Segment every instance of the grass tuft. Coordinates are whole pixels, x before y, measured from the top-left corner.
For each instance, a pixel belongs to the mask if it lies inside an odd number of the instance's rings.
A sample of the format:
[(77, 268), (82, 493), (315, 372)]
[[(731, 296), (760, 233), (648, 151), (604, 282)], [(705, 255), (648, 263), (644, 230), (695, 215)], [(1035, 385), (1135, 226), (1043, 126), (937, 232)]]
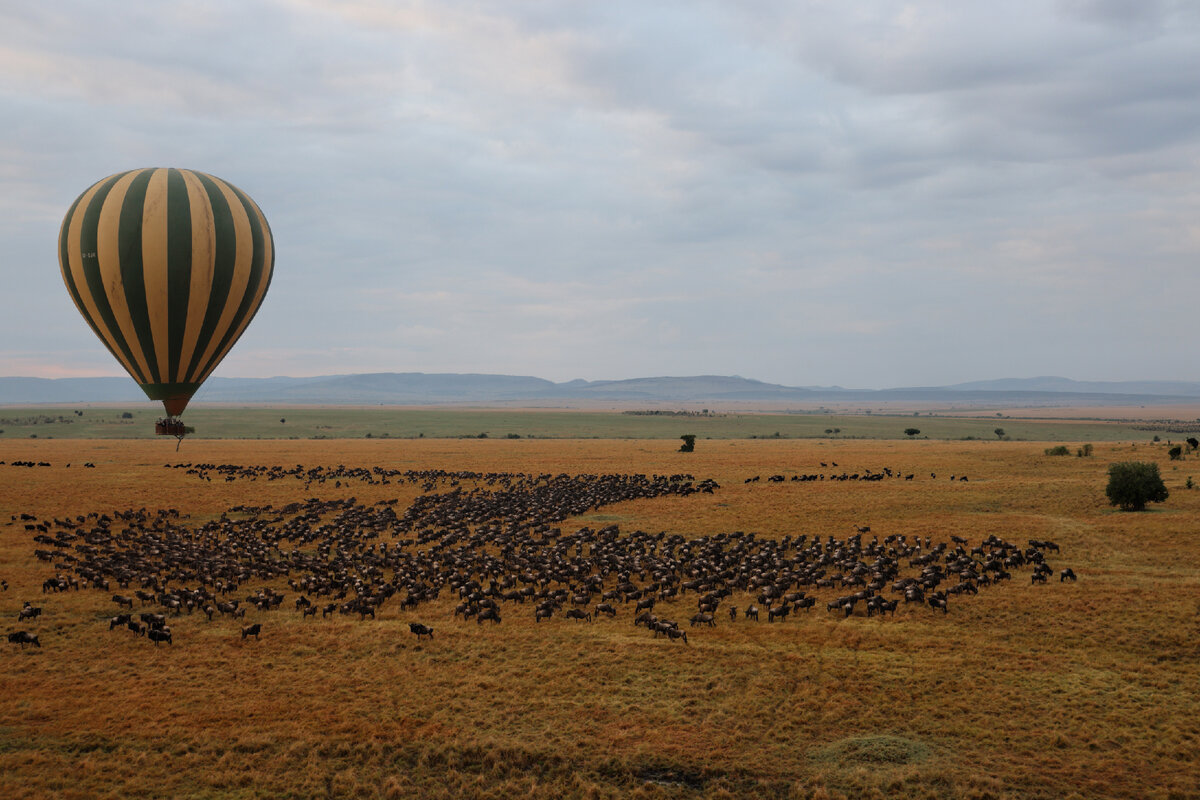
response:
[(818, 762), (839, 765), (874, 765), (897, 766), (916, 764), (926, 761), (931, 756), (931, 748), (923, 742), (894, 735), (874, 735), (845, 738), (814, 750), (809, 757)]

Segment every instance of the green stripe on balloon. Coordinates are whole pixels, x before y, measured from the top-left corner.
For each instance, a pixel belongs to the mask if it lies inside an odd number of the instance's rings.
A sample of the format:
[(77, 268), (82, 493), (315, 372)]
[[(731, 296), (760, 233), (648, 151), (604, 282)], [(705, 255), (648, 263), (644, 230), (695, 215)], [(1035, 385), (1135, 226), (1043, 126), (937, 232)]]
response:
[(166, 193), (168, 228), (168, 239), (167, 256), (169, 265), (167, 306), (168, 312), (170, 366), (169, 377), (175, 380), (182, 376), (180, 361), (187, 321), (192, 265), (191, 261), (192, 247), (191, 210), (186, 185), (179, 170), (170, 168), (167, 172), (167, 188)]
[(118, 230), (121, 275), (132, 327), (149, 373), (147, 377), (150, 383), (160, 383), (164, 376), (160, 376), (146, 298), (143, 258), (143, 219), (147, 186), (154, 170), (141, 170), (133, 179), (123, 201)]
[(93, 322), (105, 331), (115, 347), (124, 357), (127, 368), (138, 383), (148, 382), (141, 372), (131, 349), (122, 332), (110, 305), (100, 272), (98, 257), (98, 235), (99, 217), (111, 190), (123, 174), (113, 176), (102, 185), (83, 212), (79, 247), (83, 257), (82, 264), (87, 290), (100, 318)]

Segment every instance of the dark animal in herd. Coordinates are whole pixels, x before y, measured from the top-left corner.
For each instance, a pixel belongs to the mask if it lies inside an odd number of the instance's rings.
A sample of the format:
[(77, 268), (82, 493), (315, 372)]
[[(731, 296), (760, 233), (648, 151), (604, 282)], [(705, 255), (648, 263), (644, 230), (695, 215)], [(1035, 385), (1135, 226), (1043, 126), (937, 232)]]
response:
[(10, 643), (20, 644), (23, 648), (27, 644), (31, 644), (39, 648), (41, 647), (38, 635), (31, 634), (23, 630), (8, 633), (7, 638)]
[(243, 626), (241, 629), (241, 639), (243, 640), (252, 635), (257, 641), (261, 632), (261, 623), (255, 623), (248, 626)]
[(418, 640), (425, 636), (432, 640), (434, 631), (432, 627), (421, 623), (411, 622), (410, 621), (409, 626), (411, 632), (416, 635)]
[[(621, 533), (615, 525), (564, 534), (554, 523), (623, 500), (714, 490), (718, 484), (686, 476), (603, 475), (583, 476), (428, 471), (176, 465), (204, 479), (216, 472), (229, 480), (297, 478), (306, 482), (415, 482), (426, 492), (401, 514), (390, 500), (363, 506), (353, 498), (296, 502), (282, 508), (239, 506), (198, 528), (183, 523), (176, 509), (95, 514), (34, 525), (39, 543), (54, 549), (35, 551), (36, 556), (74, 574), (47, 579), (43, 591), (141, 584), (133, 595), (143, 603), (159, 605), (166, 613), (143, 615), (141, 625), (125, 614), (110, 619), (110, 631), (123, 625), (155, 642), (172, 642), (164, 617), (193, 611), (242, 618), (248, 605), (267, 613), (280, 607), (284, 595), (268, 587), (240, 599), (223, 599), (247, 581), (283, 579), (297, 592), (296, 611), (314, 617), (318, 606), (309, 597), (322, 598), (322, 618), (338, 613), (373, 618), (395, 596), (402, 610), (417, 609), (449, 588), (462, 599), (454, 614), (500, 624), (502, 602), (534, 601), (536, 622), (570, 606), (563, 616), (579, 622), (616, 614), (616, 603), (635, 603), (635, 617), (658, 635), (687, 642), (677, 625), (655, 620), (652, 613), (658, 602), (672, 602), (693, 590), (700, 599), (690, 625), (714, 626), (720, 604), (735, 591), (758, 597), (772, 623), (814, 606), (816, 600), (797, 588), (851, 586), (860, 589), (827, 605), (847, 616), (864, 606), (868, 615), (895, 614), (897, 601), (882, 598), (889, 584), (906, 600), (948, 613), (947, 598), (1002, 583), (1016, 567), (1032, 565), (1037, 583), (1052, 574), (1043, 553), (1060, 551), (1056, 543), (1031, 539), (1026, 550), (992, 535), (973, 549), (961, 535), (934, 546), (930, 537), (896, 535), (866, 539), (872, 526), (857, 524), (851, 537), (791, 535), (775, 540), (737, 531), (688, 539), (678, 534)], [(34, 619), (41, 611), (26, 602), (18, 620)], [(118, 593), (111, 598), (119, 607), (133, 609), (132, 597)], [(758, 606), (749, 605), (743, 618), (758, 621)], [(1076, 579), (1070, 568), (1062, 570), (1059, 582)], [(244, 638), (261, 630), (258, 624), (242, 628)], [(591, 614), (584, 610), (598, 594), (602, 600)], [(729, 605), (730, 621), (737, 620), (737, 607)], [(901, 576), (904, 563), (918, 574)]]

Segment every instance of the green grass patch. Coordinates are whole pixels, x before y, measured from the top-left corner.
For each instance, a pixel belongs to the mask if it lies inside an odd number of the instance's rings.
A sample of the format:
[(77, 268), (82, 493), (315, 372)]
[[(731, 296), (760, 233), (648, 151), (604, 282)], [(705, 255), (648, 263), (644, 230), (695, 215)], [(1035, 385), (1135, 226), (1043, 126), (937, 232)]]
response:
[(810, 752), (810, 757), (814, 762), (842, 766), (901, 766), (924, 762), (931, 756), (932, 750), (927, 744), (913, 739), (892, 735), (873, 735), (869, 736), (845, 738)]

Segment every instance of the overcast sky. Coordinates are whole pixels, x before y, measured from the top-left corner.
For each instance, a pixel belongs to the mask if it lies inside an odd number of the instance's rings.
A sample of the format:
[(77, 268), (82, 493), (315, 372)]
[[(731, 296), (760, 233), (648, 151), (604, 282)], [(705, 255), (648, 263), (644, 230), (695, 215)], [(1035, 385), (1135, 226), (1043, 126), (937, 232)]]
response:
[(1200, 4), (1186, 0), (1038, 0), (1034, 2), (648, 2), (521, 2), (250, 0), (198, 3), (57, 1), (0, 4), (0, 376), (124, 375), (76, 311), (59, 276), (57, 230), (71, 202), (92, 183), (115, 172), (154, 165), (193, 168), (222, 177), (254, 197), (272, 226), (277, 252), (274, 281), (257, 318), (215, 374), (229, 377), (370, 372), (476, 372), (593, 379), (732, 373), (784, 385), (880, 388), (1050, 374), (1089, 380), (1200, 379)]

